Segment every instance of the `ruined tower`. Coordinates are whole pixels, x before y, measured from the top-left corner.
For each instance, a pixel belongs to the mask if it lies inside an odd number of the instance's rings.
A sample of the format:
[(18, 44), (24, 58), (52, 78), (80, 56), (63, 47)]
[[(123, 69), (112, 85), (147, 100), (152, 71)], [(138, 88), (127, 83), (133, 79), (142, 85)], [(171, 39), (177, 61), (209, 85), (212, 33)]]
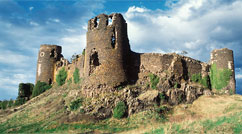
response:
[(233, 93), (235, 93), (236, 86), (235, 82), (235, 78), (234, 63), (233, 51), (226, 48), (222, 48), (224, 49), (217, 49), (212, 51), (211, 54), (211, 67), (210, 72), (212, 84), (212, 88), (219, 89), (224, 89), (229, 91)]
[(54, 76), (54, 72), (55, 66), (56, 61), (61, 60), (59, 59), (63, 56), (61, 54), (62, 50), (61, 46), (53, 45), (41, 45), (40, 48), (38, 56), (37, 66), (36, 81), (36, 82), (38, 81), (45, 82), (49, 84), (52, 84)]
[(122, 15), (117, 13), (109, 15), (102, 14), (88, 21), (87, 44), (85, 52), (85, 56), (84, 75), (90, 78), (91, 84), (103, 84), (111, 86), (117, 86), (122, 83), (127, 81), (126, 70), (127, 55), (130, 53), (130, 47), (127, 35), (127, 24)]

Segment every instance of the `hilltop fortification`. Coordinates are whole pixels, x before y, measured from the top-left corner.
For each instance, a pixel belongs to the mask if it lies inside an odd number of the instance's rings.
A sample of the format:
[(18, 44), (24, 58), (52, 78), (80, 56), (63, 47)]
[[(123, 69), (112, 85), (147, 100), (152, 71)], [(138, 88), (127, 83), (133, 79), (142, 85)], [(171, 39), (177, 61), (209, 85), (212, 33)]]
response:
[(55, 81), (55, 77), (59, 70), (64, 67), (68, 74), (68, 79), (72, 78), (75, 68), (79, 68), (79, 76), (83, 79), (82, 86), (82, 92), (87, 96), (101, 95), (99, 93), (112, 92), (117, 88), (130, 84), (140, 85), (140, 86), (148, 88), (154, 88), (152, 81), (153, 77), (159, 80), (154, 87), (166, 95), (171, 103), (177, 103), (180, 95), (186, 102), (191, 102), (199, 96), (199, 95), (206, 94), (214, 89), (214, 91), (230, 93), (235, 93), (235, 79), (234, 68), (233, 51), (228, 49), (222, 49), (214, 50), (211, 54), (211, 58), (210, 63), (206, 63), (181, 55), (173, 53), (169, 54), (149, 53), (137, 53), (131, 51), (127, 33), (127, 24), (122, 15), (117, 13), (109, 15), (101, 14), (96, 17), (91, 19), (88, 21), (87, 42), (84, 54), (77, 55), (75, 59), (71, 63), (61, 55), (61, 47), (54, 45), (41, 45), (38, 58), (36, 81), (42, 81), (51, 84)]

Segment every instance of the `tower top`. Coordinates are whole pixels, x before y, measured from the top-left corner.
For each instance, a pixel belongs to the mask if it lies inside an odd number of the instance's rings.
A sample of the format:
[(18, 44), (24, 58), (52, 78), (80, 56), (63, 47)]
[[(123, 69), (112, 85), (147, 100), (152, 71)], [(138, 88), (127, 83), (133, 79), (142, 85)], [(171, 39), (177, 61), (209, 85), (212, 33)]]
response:
[(119, 13), (114, 13), (109, 15), (103, 14), (101, 14), (93, 18), (88, 21), (88, 30), (101, 29), (103, 29), (107, 27), (108, 26), (115, 26), (115, 27), (123, 23), (127, 24), (126, 23), (126, 22), (122, 15)]

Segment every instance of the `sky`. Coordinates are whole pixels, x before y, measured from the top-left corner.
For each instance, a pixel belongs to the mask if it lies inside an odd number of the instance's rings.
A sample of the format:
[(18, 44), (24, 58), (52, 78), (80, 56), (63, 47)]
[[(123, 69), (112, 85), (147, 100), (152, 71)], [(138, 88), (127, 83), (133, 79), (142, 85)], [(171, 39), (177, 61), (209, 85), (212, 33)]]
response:
[(77, 1), (71, 0), (0, 0), (0, 96), (0, 100), (7, 99), (16, 99), (18, 92), (18, 83), (35, 83), (35, 78), (38, 50), (41, 44), (54, 44), (62, 46), (64, 58), (70, 59), (73, 54), (80, 54), (86, 45), (86, 38), (87, 24), (88, 20), (102, 13), (109, 14), (116, 12), (122, 13), (128, 25), (128, 33), (131, 49), (136, 52), (147, 52), (166, 53), (188, 51), (187, 56), (206, 62), (210, 60), (210, 53), (213, 49), (228, 48), (234, 51), (237, 93), (242, 94), (242, 27), (242, 0), (81, 0)]

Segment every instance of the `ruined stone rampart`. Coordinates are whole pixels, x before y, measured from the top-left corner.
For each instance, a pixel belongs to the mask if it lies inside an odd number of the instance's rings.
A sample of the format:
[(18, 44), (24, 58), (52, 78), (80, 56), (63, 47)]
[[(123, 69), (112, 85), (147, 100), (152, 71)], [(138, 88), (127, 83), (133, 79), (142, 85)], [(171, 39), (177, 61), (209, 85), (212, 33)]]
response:
[(127, 82), (126, 69), (126, 63), (127, 54), (130, 50), (127, 34), (127, 25), (121, 14), (116, 14), (108, 15), (102, 14), (88, 21), (88, 25), (87, 38), (87, 45), (85, 51), (85, 56), (84, 75), (90, 79), (88, 81), (91, 85), (96, 84), (105, 84), (113, 86), (117, 86), (122, 83)]
[(113, 14), (109, 15), (101, 14), (96, 17), (89, 20), (88, 24), (87, 39), (87, 43), (84, 55), (78, 55), (71, 63), (62, 57), (61, 52), (61, 47), (53, 45), (41, 45), (38, 60), (36, 80), (45, 81), (43, 82), (51, 83), (55, 81), (55, 77), (59, 70), (64, 67), (68, 74), (68, 79), (72, 78), (75, 68), (79, 68), (80, 77), (84, 78), (83, 87), (84, 94), (98, 94), (105, 91), (106, 86), (107, 87), (115, 88), (121, 85), (130, 84), (137, 84), (145, 86), (150, 80), (149, 75), (153, 74), (159, 77), (159, 82), (157, 86), (160, 89), (164, 90), (168, 95), (177, 94), (181, 91), (176, 89), (175, 92), (171, 92), (167, 89), (174, 88), (180, 88), (185, 94), (187, 96), (192, 93), (194, 88), (187, 86), (188, 84), (195, 83), (202, 84), (209, 89), (215, 87), (210, 85), (214, 83), (210, 78), (213, 78), (214, 72), (211, 76), (211, 66), (215, 64), (217, 69), (227, 69), (232, 71), (228, 86), (222, 88), (222, 89), (235, 91), (235, 82), (234, 67), (233, 54), (232, 50), (226, 49), (214, 50), (211, 55), (211, 63), (206, 63), (181, 55), (173, 53), (169, 54), (145, 53), (136, 53), (131, 51), (127, 34), (127, 24), (121, 14)]

